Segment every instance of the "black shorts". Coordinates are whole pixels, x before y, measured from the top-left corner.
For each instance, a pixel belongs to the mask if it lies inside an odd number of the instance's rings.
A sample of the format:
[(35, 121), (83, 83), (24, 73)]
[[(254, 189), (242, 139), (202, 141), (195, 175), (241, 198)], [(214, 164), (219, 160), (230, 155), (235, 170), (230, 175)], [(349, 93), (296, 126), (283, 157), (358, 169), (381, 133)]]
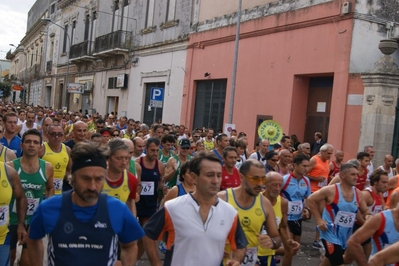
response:
[(297, 236), (301, 236), (302, 230), (302, 219), (294, 221), (288, 221), (288, 225), (289, 229), (292, 234)]
[[(9, 225), (10, 243), (10, 249), (12, 250), (16, 249), (17, 244), (18, 240), (17, 230), (18, 226), (19, 225)], [(24, 245), (23, 243), (23, 248), (26, 249), (27, 247), (26, 242)], [(26, 227), (26, 231), (28, 232), (29, 227), (30, 226)]]
[(137, 209), (137, 217), (140, 219), (148, 219), (152, 217), (152, 215), (156, 213), (157, 209), (156, 207), (149, 207), (151, 208), (141, 209)]
[[(359, 225), (355, 223), (354, 224), (353, 228), (353, 232), (352, 234), (356, 232), (354, 231), (356, 231), (362, 226), (360, 225)], [(361, 244), (363, 246), (369, 243), (371, 243), (371, 237), (369, 238)]]
[(343, 265), (344, 263), (344, 261), (343, 257), (345, 250), (339, 245), (334, 244), (329, 242), (324, 239), (321, 239), (322, 242), (325, 249), (325, 256), (329, 261), (331, 265), (332, 266), (339, 265)]

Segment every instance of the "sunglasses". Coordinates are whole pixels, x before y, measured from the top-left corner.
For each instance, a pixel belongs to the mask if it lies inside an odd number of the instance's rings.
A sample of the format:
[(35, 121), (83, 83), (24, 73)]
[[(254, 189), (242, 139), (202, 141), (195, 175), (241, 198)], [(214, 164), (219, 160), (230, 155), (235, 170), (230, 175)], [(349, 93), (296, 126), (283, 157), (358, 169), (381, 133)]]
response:
[(48, 134), (52, 137), (62, 137), (65, 135), (62, 133), (57, 133), (53, 132)]
[(274, 162), (278, 162), (278, 159), (269, 159)]
[(194, 136), (192, 137), (198, 138), (201, 136)]
[(184, 150), (189, 150), (191, 148), (180, 148)]
[(118, 134), (113, 134), (114, 137), (118, 137), (120, 135)]
[(261, 182), (264, 186), (266, 183), (266, 176), (261, 177), (257, 177), (245, 175), (245, 176), (247, 179), (248, 180), (253, 184), (255, 185), (260, 183)]

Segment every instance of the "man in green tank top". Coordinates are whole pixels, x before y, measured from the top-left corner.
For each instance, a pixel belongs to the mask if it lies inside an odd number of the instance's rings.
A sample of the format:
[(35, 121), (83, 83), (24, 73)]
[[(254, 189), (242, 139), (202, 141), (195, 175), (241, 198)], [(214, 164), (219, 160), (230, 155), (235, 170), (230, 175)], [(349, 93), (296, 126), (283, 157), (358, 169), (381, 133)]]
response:
[[(43, 193), (48, 198), (54, 194), (53, 179), (53, 166), (49, 163), (39, 158), (39, 153), (42, 143), (42, 138), (40, 132), (36, 129), (28, 129), (22, 137), (21, 147), (23, 152), (23, 156), (7, 163), (7, 164), (15, 169), (19, 175), (23, 190), (27, 199), (27, 208), (25, 221), (25, 225), (29, 226), (31, 217), (43, 198)], [(14, 197), (12, 197), (10, 204), (10, 233), (11, 265), (14, 265), (14, 261), (16, 256), (17, 234), (18, 219), (16, 211), (16, 206)], [(19, 265), (30, 265), (25, 243), (22, 251), (20, 263)]]
[(178, 177), (180, 173), (180, 169), (183, 164), (187, 161), (191, 160), (191, 156), (189, 155), (189, 151), (191, 147), (191, 142), (187, 139), (181, 139), (179, 142), (179, 152), (177, 155), (173, 155), (168, 161), (166, 166), (164, 178), (164, 181), (167, 182), (167, 186), (169, 189), (178, 184)]
[(170, 135), (164, 135), (161, 140), (161, 144), (162, 148), (159, 149), (159, 159), (165, 166), (166, 167), (168, 161), (171, 157), (173, 154), (172, 150), (173, 146), (174, 143), (175, 145), (175, 140), (174, 136)]

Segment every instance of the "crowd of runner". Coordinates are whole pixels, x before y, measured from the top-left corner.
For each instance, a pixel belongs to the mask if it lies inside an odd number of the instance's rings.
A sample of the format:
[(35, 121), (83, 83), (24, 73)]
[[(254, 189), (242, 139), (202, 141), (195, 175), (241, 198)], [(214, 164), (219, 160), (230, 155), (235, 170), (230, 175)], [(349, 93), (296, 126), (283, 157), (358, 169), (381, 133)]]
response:
[[(399, 238), (399, 177), (392, 166), (399, 165), (390, 154), (386, 156), (382, 166), (373, 167), (374, 148), (368, 145), (354, 158), (344, 162), (344, 154), (323, 140), (321, 133), (315, 132), (315, 143), (300, 143), (295, 135), (283, 135), (279, 143), (271, 145), (267, 139), (260, 139), (254, 150), (250, 149), (245, 132), (234, 130), (227, 135), (209, 128), (190, 129), (183, 125), (154, 123), (150, 126), (130, 118), (117, 116), (113, 113), (102, 116), (97, 113), (89, 115), (78, 112), (55, 111), (50, 108), (10, 105), (0, 105), (0, 266), (11, 265), (18, 261), (19, 265), (135, 265), (146, 252), (151, 265), (161, 265), (160, 252), (165, 253), (163, 265), (252, 265), (273, 266), (277, 264), (290, 265), (300, 247), (303, 221), (314, 218), (316, 225), (313, 247), (322, 253), (321, 265), (344, 265), (356, 261), (357, 265), (385, 265), (399, 262), (397, 242)], [(22, 246), (22, 253), (16, 252), (18, 246)]]

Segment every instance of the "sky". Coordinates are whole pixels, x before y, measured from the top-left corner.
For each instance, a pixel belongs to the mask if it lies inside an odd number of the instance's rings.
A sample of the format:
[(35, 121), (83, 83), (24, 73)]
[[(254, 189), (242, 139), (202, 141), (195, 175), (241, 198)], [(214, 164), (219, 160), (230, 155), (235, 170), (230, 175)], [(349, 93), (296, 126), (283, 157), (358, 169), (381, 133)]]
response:
[(11, 1), (0, 1), (0, 59), (4, 59), (6, 55), (10, 48), (15, 49), (8, 44), (18, 45), (24, 36), (25, 36), (27, 24), (27, 15), (35, 0), (13, 0)]

